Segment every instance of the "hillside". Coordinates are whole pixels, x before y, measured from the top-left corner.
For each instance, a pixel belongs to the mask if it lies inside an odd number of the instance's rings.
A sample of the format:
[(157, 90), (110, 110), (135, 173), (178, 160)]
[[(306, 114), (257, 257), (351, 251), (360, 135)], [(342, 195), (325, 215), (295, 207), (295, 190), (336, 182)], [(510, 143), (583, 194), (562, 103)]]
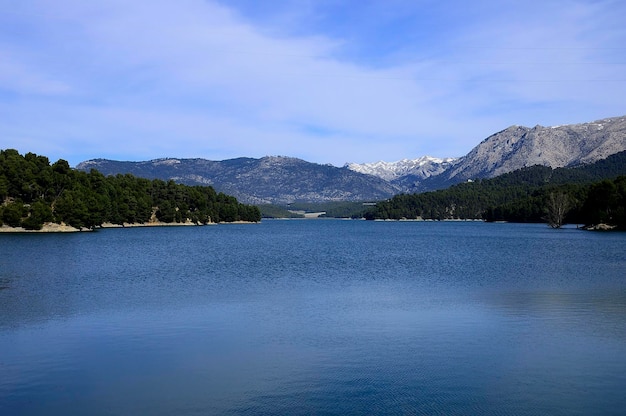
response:
[(94, 168), (106, 175), (113, 175), (121, 173), (130, 173), (139, 177), (151, 179), (173, 180), (188, 185), (211, 185), (218, 191), (233, 195), (242, 202), (257, 204), (287, 204), (295, 202), (364, 201), (386, 199), (400, 192), (400, 188), (380, 178), (328, 165), (321, 165), (304, 161), (296, 158), (271, 156), (258, 159), (248, 158), (240, 158), (221, 161), (212, 161), (204, 159), (160, 159), (142, 162), (124, 162), (101, 159), (90, 160), (79, 164), (76, 169), (86, 171)]
[(370, 219), (483, 219), (493, 221), (537, 222), (544, 221), (551, 199), (557, 196), (562, 196), (563, 206), (567, 207), (565, 220), (586, 224), (609, 223), (624, 228), (626, 219), (626, 150), (592, 164), (582, 165), (575, 167), (554, 169), (544, 166), (527, 167), (492, 178), (460, 183), (447, 189), (411, 195), (399, 195), (387, 201), (381, 202), (367, 213), (366, 217)]
[(494, 177), (523, 168), (537, 165), (555, 168), (589, 164), (626, 150), (626, 116), (604, 119), (589, 123), (548, 127), (537, 126), (532, 128), (513, 126), (488, 137), (460, 159), (423, 157), (416, 159), (404, 159), (397, 162), (380, 162), (365, 164), (348, 163), (343, 168), (307, 162), (298, 158), (269, 156), (258, 159), (250, 158), (239, 158), (220, 161), (170, 158), (136, 162), (95, 159), (80, 163), (76, 169), (88, 172), (93, 167), (106, 175), (130, 173), (141, 178), (170, 180), (189, 185), (209, 185), (246, 203), (257, 204), (288, 204), (296, 202), (318, 203), (346, 201), (368, 201), (383, 200), (401, 193), (414, 193), (447, 188), (460, 182)]
[(453, 184), (465, 181), (469, 179), (490, 178), (523, 168), (536, 165), (547, 166), (552, 168), (565, 167), (592, 163), (619, 152), (626, 150), (626, 117), (615, 117), (582, 124), (548, 127), (536, 126), (532, 128), (517, 126), (510, 127), (489, 137), (483, 141), (453, 165), (440, 174), (425, 179), (419, 186), (419, 190), (443, 189)]
[(94, 228), (106, 223), (118, 224), (141, 223), (185, 223), (200, 224), (241, 221), (259, 222), (262, 217), (257, 207), (241, 204), (234, 197), (219, 193), (209, 186), (198, 186), (192, 187), (168, 181), (142, 179), (129, 175), (105, 176), (93, 169), (88, 173), (71, 169), (66, 161), (62, 160), (50, 164), (48, 158), (31, 153), (22, 156), (15, 149), (0, 150), (0, 226), (21, 227), (31, 230), (41, 229), (44, 223), (63, 223), (76, 228)]

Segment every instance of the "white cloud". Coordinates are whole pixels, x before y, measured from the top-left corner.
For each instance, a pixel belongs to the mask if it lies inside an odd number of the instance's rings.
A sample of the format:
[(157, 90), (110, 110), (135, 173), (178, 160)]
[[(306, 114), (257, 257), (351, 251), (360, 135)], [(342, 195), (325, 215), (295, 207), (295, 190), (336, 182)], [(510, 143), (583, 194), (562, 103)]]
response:
[[(436, 156), (461, 156), (486, 136), (511, 124), (554, 122), (589, 121), (589, 117), (617, 115), (600, 113), (620, 110), (625, 84), (617, 82), (624, 66), (607, 64), (606, 50), (598, 48), (625, 39), (610, 18), (599, 21), (605, 10), (594, 2), (554, 2), (537, 9), (499, 7), (477, 21), (478, 12), (427, 51), (407, 43), (395, 55), (404, 59), (391, 66), (373, 65), (341, 59), (347, 40), (320, 33), (294, 36), (245, 20), (234, 10), (212, 2), (196, 0), (119, 1), (91, 2), (60, 0), (56, 2), (24, 1), (8, 14), (12, 24), (0, 30), (0, 56), (10, 57), (0, 63), (0, 107), (9, 117), (0, 120), (0, 135), (7, 144), (28, 136), (32, 141), (54, 142), (68, 153), (61, 156), (75, 163), (81, 158), (119, 155), (131, 160), (165, 156), (218, 158), (286, 154), (334, 164), (421, 156), (425, 151)], [(26, 38), (11, 30), (16, 28), (30, 31)], [(598, 78), (613, 82), (587, 82)]]

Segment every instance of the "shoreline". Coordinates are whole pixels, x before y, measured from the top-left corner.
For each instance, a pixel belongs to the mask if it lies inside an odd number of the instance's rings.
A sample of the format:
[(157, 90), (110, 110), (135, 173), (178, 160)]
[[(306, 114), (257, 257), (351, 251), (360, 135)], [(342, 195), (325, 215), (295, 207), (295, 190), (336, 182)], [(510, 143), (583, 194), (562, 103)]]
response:
[[(28, 230), (21, 227), (11, 227), (7, 225), (0, 226), (0, 234), (4, 233), (9, 234), (13, 233), (17, 234), (26, 233), (68, 233), (91, 232), (101, 229), (145, 228), (154, 227), (162, 227), (211, 226), (235, 224), (258, 224), (262, 222), (239, 221), (199, 224), (188, 221), (183, 223), (148, 222), (146, 223), (126, 223), (122, 224), (104, 223), (92, 229), (88, 228), (76, 228), (63, 223), (59, 224), (55, 223), (45, 223), (41, 230)], [(618, 227), (605, 224), (598, 224), (589, 226), (582, 226), (575, 225), (576, 229), (588, 231), (616, 231)], [(382, 220), (378, 219), (373, 222), (437, 222), (437, 220), (411, 219), (392, 220), (390, 219)], [(482, 220), (466, 220), (455, 219), (451, 220), (442, 220), (439, 222), (485, 222)], [(310, 220), (310, 218), (273, 218), (275, 219), (265, 218), (265, 220)], [(494, 222), (497, 223), (507, 223), (505, 222)]]
[(193, 226), (211, 226), (233, 224), (256, 224), (255, 222), (243, 221), (198, 224), (189, 221), (182, 223), (149, 222), (147, 223), (126, 223), (122, 224), (104, 223), (92, 229), (88, 228), (79, 228), (69, 226), (63, 223), (59, 224), (55, 223), (45, 223), (41, 230), (30, 230), (19, 227), (12, 227), (5, 225), (0, 226), (0, 233), (68, 233), (91, 232), (100, 229), (142, 228), (145, 227), (170, 227)]
[(31, 230), (25, 229), (21, 227), (11, 227), (3, 224), (0, 228), (0, 233), (64, 233), (87, 232), (91, 232), (91, 229), (80, 229), (67, 225), (63, 223), (59, 224), (55, 223), (45, 223), (41, 230)]

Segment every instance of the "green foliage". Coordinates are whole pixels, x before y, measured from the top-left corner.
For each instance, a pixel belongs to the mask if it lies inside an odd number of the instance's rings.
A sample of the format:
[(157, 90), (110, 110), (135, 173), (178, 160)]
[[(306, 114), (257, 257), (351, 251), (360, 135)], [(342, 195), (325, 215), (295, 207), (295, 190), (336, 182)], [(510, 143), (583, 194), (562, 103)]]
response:
[(595, 224), (604, 223), (617, 226), (621, 229), (626, 229), (626, 176), (622, 176), (613, 181), (607, 180), (597, 183), (591, 186), (588, 192), (588, 197), (585, 201), (581, 210), (584, 216), (589, 219), (588, 224)]
[(211, 187), (187, 186), (168, 181), (142, 179), (129, 175), (105, 176), (94, 170), (88, 173), (72, 170), (67, 161), (59, 160), (51, 165), (47, 158), (30, 153), (22, 157), (15, 149), (0, 150), (0, 222), (13, 227), (23, 226), (28, 229), (40, 229), (45, 222), (62, 222), (78, 228), (93, 228), (108, 222), (119, 224), (149, 222), (154, 214), (158, 220), (171, 223), (191, 221), (198, 224), (213, 222), (243, 221), (258, 222), (261, 218), (260, 209), (241, 204), (233, 197), (215, 192)]
[[(417, 218), (438, 220), (451, 219), (483, 219), (489, 221), (532, 222), (547, 222), (557, 227), (566, 222), (590, 225), (601, 223), (611, 224), (626, 230), (625, 210), (626, 202), (626, 176), (603, 180), (594, 184), (580, 177), (597, 178), (597, 175), (610, 174), (626, 169), (615, 161), (624, 161), (624, 154), (615, 155), (612, 160), (599, 162), (599, 167), (594, 165), (573, 169), (586, 172), (582, 177), (579, 173), (571, 174), (572, 169), (561, 169), (553, 170), (547, 167), (537, 166), (527, 168), (491, 179), (462, 183), (443, 190), (410, 195), (399, 195), (389, 200), (378, 203), (375, 208), (366, 213), (366, 219), (413, 219)], [(579, 178), (581, 182), (569, 183), (565, 181), (572, 177)], [(554, 201), (555, 195), (560, 195), (560, 202)]]
[(22, 202), (18, 200), (7, 204), (2, 208), (2, 219), (3, 223), (12, 227), (20, 227), (22, 218), (24, 216), (25, 208)]
[(38, 200), (31, 205), (29, 210), (28, 217), (22, 220), (21, 225), (24, 228), (28, 230), (40, 230), (45, 222), (50, 222), (54, 219), (52, 213), (50, 206), (46, 204), (44, 200)]

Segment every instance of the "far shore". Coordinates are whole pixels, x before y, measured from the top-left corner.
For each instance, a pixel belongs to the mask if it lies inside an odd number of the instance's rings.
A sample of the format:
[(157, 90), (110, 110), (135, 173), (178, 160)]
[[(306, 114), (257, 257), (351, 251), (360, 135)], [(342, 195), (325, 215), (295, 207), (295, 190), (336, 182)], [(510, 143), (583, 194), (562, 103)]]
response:
[(126, 223), (120, 224), (108, 223), (104, 223), (97, 228), (123, 228), (146, 227), (152, 227), (175, 226), (194, 226), (199, 224), (194, 223), (190, 221), (182, 223), (175, 223), (177, 222), (169, 223), (154, 221), (151, 222), (141, 223)]
[[(63, 223), (59, 224), (55, 223), (45, 223), (41, 230), (28, 230), (21, 227), (12, 227), (5, 225), (0, 226), (0, 233), (65, 233), (88, 232), (100, 229), (117, 228), (163, 227), (202, 226), (209, 226), (235, 224), (258, 224), (258, 222), (240, 221), (201, 224), (189, 221), (182, 223), (169, 223), (152, 221), (144, 223), (126, 223), (122, 224), (104, 223), (94, 229), (86, 228), (76, 228)], [(577, 229), (592, 231), (607, 231), (616, 230), (615, 226), (604, 224), (595, 225), (583, 227), (575, 225)], [(382, 222), (436, 222), (439, 220), (423, 219), (412, 219), (388, 220), (374, 220)], [(442, 222), (466, 221), (470, 222), (475, 221), (484, 222), (484, 220), (462, 219), (454, 219), (452, 220), (442, 220)], [(573, 223), (565, 226), (574, 227)], [(279, 220), (286, 220), (281, 218), (276, 218)], [(302, 220), (305, 218), (294, 218)]]

